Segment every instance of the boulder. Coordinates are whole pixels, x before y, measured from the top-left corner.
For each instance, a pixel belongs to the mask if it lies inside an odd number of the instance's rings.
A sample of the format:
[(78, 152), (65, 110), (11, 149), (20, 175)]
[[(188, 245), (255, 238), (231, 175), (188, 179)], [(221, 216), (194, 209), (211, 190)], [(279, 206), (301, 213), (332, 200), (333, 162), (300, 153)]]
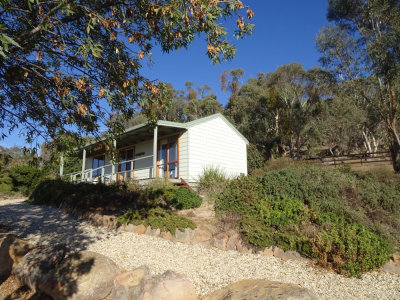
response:
[(139, 224), (132, 232), (139, 234), (144, 234), (146, 231), (146, 226), (142, 224)]
[(160, 237), (166, 240), (168, 240), (172, 241), (174, 238), (170, 232), (168, 231), (163, 231), (160, 233)]
[(39, 289), (52, 297), (56, 300), (61, 299), (69, 299), (78, 300), (82, 299), (89, 300), (93, 300), (102, 299), (110, 294), (113, 287), (114, 278), (118, 275), (119, 269), (113, 261), (103, 255), (89, 251), (83, 251), (69, 255), (55, 269), (47, 273), (43, 279), (38, 284)]
[(160, 230), (159, 228), (154, 228), (154, 229), (150, 226), (148, 226), (145, 232), (146, 235), (148, 235), (152, 236), (157, 237), (159, 236), (161, 231)]
[(33, 249), (33, 245), (32, 245), (13, 234), (0, 234), (0, 280), (6, 279), (11, 274), (12, 270), (18, 266), (22, 260), (25, 255), (26, 254)]
[(273, 255), (278, 258), (280, 258), (286, 260), (300, 260), (302, 259), (301, 255), (297, 252), (292, 250), (285, 251), (278, 247), (274, 246), (273, 248), (272, 246)]
[(125, 229), (125, 231), (131, 232), (135, 232), (135, 231), (137, 227), (136, 225), (132, 224), (126, 224)]
[(142, 290), (142, 283), (145, 277), (149, 275), (149, 270), (146, 266), (142, 266), (132, 271), (126, 272), (119, 275), (114, 279), (114, 285), (111, 296), (111, 300), (124, 300), (137, 299), (137, 298)]
[(209, 231), (201, 229), (196, 229), (193, 231), (192, 244), (198, 244), (207, 247), (209, 247), (211, 242), (212, 237), (212, 233)]
[(149, 277), (144, 280), (141, 285), (141, 291), (137, 298), (134, 299), (141, 300), (196, 300), (198, 299), (194, 285), (184, 276), (171, 271), (167, 271), (160, 275)]
[(193, 235), (193, 230), (187, 229), (184, 231), (177, 230), (175, 234), (175, 241), (188, 244), (190, 243)]
[(229, 238), (227, 242), (226, 249), (229, 250), (237, 250), (237, 245), (239, 245), (240, 241), (240, 234), (236, 233), (233, 233)]
[(217, 248), (222, 250), (226, 250), (227, 248), (227, 243), (229, 238), (227, 234), (223, 233), (220, 233), (213, 236), (212, 241), (212, 246), (216, 247)]
[(116, 226), (117, 222), (117, 218), (115, 216), (109, 215), (103, 215), (102, 218), (102, 223), (101, 225), (105, 227), (110, 227), (112, 228)]
[(64, 244), (57, 244), (59, 245), (43, 246), (39, 246), (32, 250), (23, 257), (20, 264), (13, 269), (13, 273), (18, 281), (23, 285), (30, 287), (34, 292), (39, 288), (40, 283), (47, 279), (48, 274), (56, 268), (61, 262), (64, 258), (66, 253), (66, 248)]
[(241, 240), (239, 240), (236, 245), (236, 248), (239, 253), (247, 254), (251, 254), (253, 253), (252, 249), (249, 248), (244, 245), (243, 246), (243, 241)]
[(233, 300), (254, 299), (283, 300), (281, 299), (300, 300), (315, 300), (319, 298), (311, 291), (293, 284), (290, 284), (259, 279), (253, 279), (251, 280), (244, 280), (233, 283), (208, 295), (204, 300)]
[(395, 254), (397, 253), (391, 255), (391, 260), (384, 265), (382, 269), (383, 269), (383, 271), (395, 274), (399, 274), (400, 276), (400, 258), (399, 254)]
[(274, 254), (272, 248), (273, 247), (267, 247), (257, 252), (259, 254), (264, 256), (268, 256), (270, 257), (274, 256)]

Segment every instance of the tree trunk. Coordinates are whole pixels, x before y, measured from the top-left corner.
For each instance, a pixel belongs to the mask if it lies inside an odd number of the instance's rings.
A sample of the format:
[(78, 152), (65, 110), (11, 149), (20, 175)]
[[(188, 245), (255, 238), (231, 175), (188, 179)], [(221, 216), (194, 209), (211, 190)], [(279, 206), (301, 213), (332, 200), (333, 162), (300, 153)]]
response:
[(393, 168), (396, 173), (399, 173), (400, 171), (400, 145), (397, 143), (393, 142), (390, 146), (390, 150), (391, 154)]
[(390, 148), (391, 155), (393, 168), (396, 173), (400, 173), (400, 140), (399, 136), (397, 132), (397, 124), (396, 119), (391, 119), (390, 121), (388, 117), (388, 130), (391, 139), (389, 148)]

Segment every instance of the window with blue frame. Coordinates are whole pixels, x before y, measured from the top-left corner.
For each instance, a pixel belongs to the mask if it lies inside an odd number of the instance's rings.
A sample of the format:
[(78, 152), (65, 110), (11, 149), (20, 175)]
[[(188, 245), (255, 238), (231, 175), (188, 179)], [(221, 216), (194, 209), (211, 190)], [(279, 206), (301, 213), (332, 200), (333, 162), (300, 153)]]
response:
[(100, 167), (104, 166), (105, 162), (104, 155), (100, 155), (102, 156), (97, 156), (93, 158), (92, 163), (92, 175), (93, 177), (97, 177), (101, 176), (102, 168)]

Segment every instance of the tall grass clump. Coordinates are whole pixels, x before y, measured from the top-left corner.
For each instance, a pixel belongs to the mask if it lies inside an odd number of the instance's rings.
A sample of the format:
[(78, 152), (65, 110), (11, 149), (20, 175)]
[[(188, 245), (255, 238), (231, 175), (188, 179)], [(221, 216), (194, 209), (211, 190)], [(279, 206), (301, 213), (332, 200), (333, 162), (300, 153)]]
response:
[(263, 174), (258, 173), (254, 176), (244, 176), (232, 181), (218, 197), (215, 204), (217, 212), (222, 215), (228, 212), (236, 214), (239, 229), (245, 241), (251, 245), (263, 247), (276, 245), (286, 250), (297, 250), (304, 256), (317, 259), (320, 265), (330, 268), (347, 275), (358, 275), (382, 266), (394, 249), (400, 246), (400, 195), (399, 182), (385, 183), (372, 174), (361, 176), (346, 169), (337, 170), (308, 166), (292, 167), (271, 171), (267, 171)]
[(221, 168), (217, 167), (205, 167), (202, 173), (199, 177), (198, 189), (199, 193), (212, 197), (222, 192), (228, 183), (229, 179), (227, 175)]

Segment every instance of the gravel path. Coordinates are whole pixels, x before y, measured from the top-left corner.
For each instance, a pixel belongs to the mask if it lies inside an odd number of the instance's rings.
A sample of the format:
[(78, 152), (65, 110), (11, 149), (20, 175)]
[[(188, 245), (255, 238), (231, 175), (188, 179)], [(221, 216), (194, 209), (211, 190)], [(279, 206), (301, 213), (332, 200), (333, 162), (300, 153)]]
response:
[(309, 267), (306, 262), (296, 261), (284, 261), (277, 258), (251, 254), (240, 254), (235, 251), (223, 251), (216, 249), (206, 249), (201, 247), (172, 242), (149, 236), (117, 231), (98, 227), (94, 227), (85, 222), (75, 220), (53, 208), (27, 205), (20, 200), (0, 200), (0, 223), (12, 227), (12, 232), (34, 243), (47, 244), (63, 242), (76, 249), (86, 249), (106, 255), (113, 260), (122, 268), (130, 270), (142, 265), (147, 265), (150, 269), (152, 274), (158, 274), (170, 269), (186, 275), (196, 286), (198, 293), (202, 296), (228, 284), (242, 279), (259, 278), (296, 284), (312, 290), (322, 299), (400, 299), (400, 276), (381, 272), (372, 272), (364, 275), (362, 279), (344, 277), (334, 273)]

